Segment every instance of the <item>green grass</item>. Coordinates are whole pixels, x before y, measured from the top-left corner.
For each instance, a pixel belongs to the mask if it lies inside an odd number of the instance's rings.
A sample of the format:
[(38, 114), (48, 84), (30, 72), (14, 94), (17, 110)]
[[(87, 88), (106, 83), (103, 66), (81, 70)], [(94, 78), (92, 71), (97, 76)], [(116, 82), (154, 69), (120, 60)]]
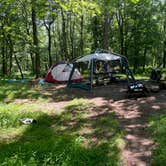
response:
[[(76, 99), (69, 101), (67, 105), (64, 105), (61, 115), (55, 114), (56, 110), (51, 114), (47, 111), (48, 107), (44, 108), (45, 113), (40, 111), (40, 102), (36, 102), (40, 97), (45, 99), (45, 95), (41, 94), (37, 89), (33, 89), (29, 86), (25, 84), (10, 84), (6, 83), (1, 86), (0, 95), (1, 100), (0, 107), (0, 166), (74, 166), (101, 166), (105, 165), (110, 166), (119, 166), (121, 163), (121, 147), (122, 149), (124, 144), (123, 137), (123, 132), (113, 113), (104, 113), (99, 116), (96, 116), (97, 112), (103, 110), (104, 108), (96, 107), (84, 99)], [(20, 122), (20, 119), (25, 117), (37, 119), (37, 124), (25, 125)], [(35, 99), (34, 102), (20, 104), (14, 101), (17, 99)], [(10, 99), (12, 101), (6, 104), (6, 99)]]
[(40, 86), (36, 88), (31, 87), (29, 83), (6, 83), (2, 81), (0, 81), (0, 101), (11, 101), (15, 99), (40, 99), (38, 100), (44, 99), (46, 100), (47, 99), (47, 95), (40, 93)]
[(150, 131), (152, 134), (152, 136), (157, 145), (156, 149), (154, 150), (153, 157), (153, 165), (161, 166), (166, 165), (166, 154), (165, 156), (166, 152), (166, 114), (161, 115), (155, 116), (151, 118), (150, 127)]

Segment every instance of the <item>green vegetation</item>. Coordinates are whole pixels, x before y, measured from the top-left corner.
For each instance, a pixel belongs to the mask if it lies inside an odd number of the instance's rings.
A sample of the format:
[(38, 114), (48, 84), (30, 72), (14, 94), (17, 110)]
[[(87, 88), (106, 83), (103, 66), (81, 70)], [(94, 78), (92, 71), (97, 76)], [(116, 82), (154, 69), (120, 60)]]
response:
[(30, 83), (7, 83), (3, 81), (0, 81), (0, 88), (1, 86), (0, 95), (0, 99), (1, 101), (10, 102), (15, 99), (32, 99), (43, 100), (47, 100), (47, 95), (40, 93), (41, 88), (40, 86), (33, 88), (35, 87), (32, 87)]
[[(23, 84), (11, 84), (5, 83), (1, 88), (0, 117), (0, 166), (20, 166), (24, 165), (43, 166), (49, 165), (56, 166), (86, 166), (98, 166), (103, 165), (118, 166), (121, 162), (121, 150), (124, 146), (123, 133), (113, 113), (104, 113), (97, 117), (94, 113), (103, 108), (96, 107), (84, 99), (75, 99), (70, 101), (67, 105), (62, 108), (63, 110), (60, 115), (54, 108), (54, 112), (50, 113), (45, 106), (43, 113), (39, 106), (44, 102), (39, 99), (39, 97), (44, 97), (37, 91), (39, 88), (35, 89), (31, 89), (29, 85)], [(25, 117), (29, 118), (33, 118), (37, 120), (37, 123), (25, 125), (20, 122), (20, 119)], [(6, 103), (6, 98), (12, 99)], [(28, 98), (27, 103), (23, 100)], [(24, 95), (20, 92), (24, 90)], [(18, 98), (20, 103), (16, 103)], [(29, 100), (29, 97), (35, 101)], [(18, 95), (14, 94), (18, 91)], [(32, 93), (31, 97), (28, 93)], [(24, 104), (21, 103), (22, 99)]]
[(160, 115), (152, 117), (150, 124), (150, 130), (152, 134), (153, 138), (156, 143), (157, 146), (155, 150), (154, 149), (153, 158), (153, 165), (161, 166), (166, 165), (166, 155), (165, 157), (166, 151), (166, 114), (162, 114), (164, 115)]
[(53, 64), (60, 61), (71, 61), (76, 58), (94, 51), (98, 48), (115, 52), (123, 55), (127, 57), (135, 72), (141, 67), (144, 72), (147, 65), (155, 67), (159, 66), (165, 68), (166, 66), (166, 43), (165, 39), (166, 29), (166, 17), (165, 13), (166, 7), (166, 2), (162, 0), (155, 1), (149, 0), (107, 0), (103, 1), (95, 0), (72, 0), (68, 1), (56, 0), (23, 0), (19, 1), (11, 0), (6, 0), (1, 2), (0, 15), (0, 69), (0, 75), (4, 77), (14, 76), (13, 72), (19, 73), (19, 78), (25, 78), (27, 73), (31, 73), (33, 77), (43, 77), (48, 69)]

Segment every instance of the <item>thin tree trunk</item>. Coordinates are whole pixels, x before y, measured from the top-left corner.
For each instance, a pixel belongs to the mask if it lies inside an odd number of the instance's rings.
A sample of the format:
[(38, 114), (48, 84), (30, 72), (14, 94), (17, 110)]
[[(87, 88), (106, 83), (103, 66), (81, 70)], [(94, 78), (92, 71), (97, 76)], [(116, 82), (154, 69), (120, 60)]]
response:
[(66, 38), (67, 40), (66, 29), (66, 20), (63, 12), (61, 9), (62, 23), (62, 45), (61, 46), (62, 54), (66, 61), (67, 59), (68, 56), (67, 55), (67, 42)]
[(24, 79), (24, 75), (23, 74), (22, 69), (17, 58), (16, 54), (14, 52), (14, 56), (16, 63), (21, 75), (21, 78)]
[(120, 51), (123, 56), (124, 54), (124, 23), (122, 14), (119, 10), (118, 13), (116, 15), (117, 20), (119, 28), (119, 32), (120, 44)]
[(52, 42), (51, 29), (51, 25), (53, 22), (54, 21), (50, 21), (48, 24), (47, 26), (47, 24), (44, 20), (44, 24), (46, 28), (48, 36), (48, 56), (49, 54), (48, 59), (48, 63), (50, 68), (52, 65), (52, 57), (51, 52)]
[(83, 35), (84, 27), (84, 16), (83, 15), (81, 16), (80, 29), (81, 27), (80, 32), (80, 55), (84, 54), (83, 53), (84, 43)]
[(34, 47), (35, 57), (35, 68), (36, 78), (40, 77), (40, 60), (39, 49), (38, 42), (39, 44), (38, 39), (37, 24), (36, 19), (36, 12), (35, 8), (36, 4), (35, 5), (36, 1), (34, 0), (32, 0), (32, 17), (33, 33), (33, 42), (35, 49)]
[(74, 37), (75, 27), (75, 23), (74, 19), (72, 23), (72, 15), (70, 15), (70, 36), (71, 50), (71, 58), (74, 59)]
[[(163, 68), (166, 68), (166, 39), (164, 39), (163, 48)], [(165, 19), (164, 26), (164, 31), (166, 34), (166, 21)]]
[(103, 35), (103, 43), (104, 43), (103, 47), (105, 50), (109, 50), (109, 36), (110, 32), (109, 34), (110, 24), (110, 20), (109, 15), (107, 9), (105, 15), (104, 20)]
[(51, 42), (51, 26), (49, 23), (48, 28), (48, 46), (49, 60), (49, 67), (53, 66), (52, 65), (52, 61), (51, 48), (52, 43)]
[(9, 50), (9, 73), (8, 74), (10, 75), (12, 70), (13, 58), (13, 43), (11, 39), (11, 37), (9, 34), (7, 37), (8, 39), (7, 44), (8, 42)]
[(3, 43), (1, 48), (2, 56), (2, 74), (3, 76), (7, 74), (7, 68), (6, 59), (5, 50), (4, 43)]
[(164, 46), (163, 59), (163, 68), (166, 68), (166, 41), (164, 41)]
[(35, 74), (35, 57), (34, 57), (32, 52), (30, 52), (30, 55), (32, 67), (32, 73)]
[(2, 41), (1, 45), (2, 44), (1, 48), (2, 58), (2, 74), (3, 76), (7, 75), (7, 60), (5, 52), (6, 52), (5, 49), (6, 51), (5, 46), (5, 34), (3, 28), (3, 24), (1, 30), (2, 28), (2, 34), (3, 36)]
[(146, 56), (147, 50), (146, 45), (144, 49), (143, 60), (143, 64), (142, 69), (144, 73), (145, 70), (146, 60)]

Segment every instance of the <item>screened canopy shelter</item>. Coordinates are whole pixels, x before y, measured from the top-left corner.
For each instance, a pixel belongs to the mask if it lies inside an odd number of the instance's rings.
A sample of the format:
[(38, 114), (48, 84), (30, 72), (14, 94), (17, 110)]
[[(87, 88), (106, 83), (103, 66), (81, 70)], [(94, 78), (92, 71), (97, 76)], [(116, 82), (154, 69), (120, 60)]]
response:
[[(123, 56), (115, 53), (107, 52), (106, 52), (97, 51), (93, 53), (88, 55), (83, 56), (77, 59), (73, 62), (73, 68), (70, 74), (70, 75), (67, 86), (71, 88), (71, 87), (76, 88), (81, 88), (87, 90), (91, 90), (93, 86), (93, 81), (95, 73), (96, 74), (95, 70), (96, 71), (98, 67), (97, 63), (100, 62), (101, 62), (106, 66), (105, 64), (108, 64), (110, 62), (119, 61), (120, 65), (125, 67), (127, 77), (131, 80), (135, 80), (133, 75), (129, 68), (128, 62), (126, 57)], [(71, 79), (76, 67), (77, 67), (79, 63), (89, 63), (89, 69), (87, 70), (90, 70), (89, 79), (89, 83), (72, 83)], [(103, 74), (107, 73), (107, 74), (112, 72), (110, 71), (106, 72), (107, 68), (103, 73)]]

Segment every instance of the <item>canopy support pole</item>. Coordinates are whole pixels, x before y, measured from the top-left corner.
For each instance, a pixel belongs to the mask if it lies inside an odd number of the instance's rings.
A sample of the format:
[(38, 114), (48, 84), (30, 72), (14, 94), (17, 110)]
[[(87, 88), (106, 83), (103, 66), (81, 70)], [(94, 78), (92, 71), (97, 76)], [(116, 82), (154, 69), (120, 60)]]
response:
[(92, 90), (93, 86), (93, 78), (94, 64), (94, 60), (92, 59), (90, 63), (91, 63), (91, 67), (90, 78), (90, 90)]
[(76, 64), (74, 62), (73, 67), (70, 74), (69, 79), (67, 83), (67, 87), (71, 87), (70, 86), (72, 82), (71, 80), (76, 67)]

